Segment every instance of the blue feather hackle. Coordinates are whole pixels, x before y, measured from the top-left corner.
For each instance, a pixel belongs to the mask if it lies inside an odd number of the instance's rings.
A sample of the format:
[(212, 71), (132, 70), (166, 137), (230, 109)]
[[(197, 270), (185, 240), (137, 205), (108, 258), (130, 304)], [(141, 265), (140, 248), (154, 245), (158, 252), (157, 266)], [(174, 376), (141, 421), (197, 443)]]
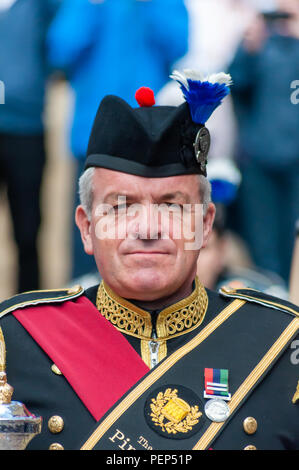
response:
[[(195, 123), (204, 125), (214, 111), (221, 103), (224, 97), (230, 93), (229, 85), (231, 84), (231, 80), (230, 76), (222, 73), (211, 75), (212, 81), (209, 81), (209, 77), (198, 79), (193, 78), (197, 75), (193, 72), (188, 71), (192, 78), (179, 72), (175, 72), (170, 76), (179, 83), (185, 99), (189, 105), (192, 119)], [(219, 81), (216, 81), (218, 76)]]
[(228, 181), (217, 179), (210, 181), (212, 190), (212, 201), (215, 203), (221, 203), (227, 205), (233, 201), (236, 197), (238, 188), (238, 186)]
[(239, 170), (235, 164), (230, 158), (226, 158), (221, 155), (221, 157), (216, 157), (212, 158), (208, 165), (207, 172), (207, 176), (211, 184), (212, 190), (212, 201), (215, 203), (221, 203), (225, 205), (229, 205), (236, 197), (240, 183), (241, 183), (242, 176)]

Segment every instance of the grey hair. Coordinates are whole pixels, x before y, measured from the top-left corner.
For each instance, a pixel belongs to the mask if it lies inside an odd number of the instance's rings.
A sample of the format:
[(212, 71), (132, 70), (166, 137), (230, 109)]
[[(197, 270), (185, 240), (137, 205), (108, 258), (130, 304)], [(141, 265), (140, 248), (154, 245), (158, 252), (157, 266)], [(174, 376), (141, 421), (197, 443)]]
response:
[(208, 206), (211, 202), (211, 184), (209, 180), (204, 176), (202, 175), (198, 175), (200, 197), (200, 199), (203, 205), (203, 214), (205, 215), (207, 211), (208, 207)]
[[(93, 179), (95, 167), (91, 167), (84, 171), (84, 173), (80, 176), (79, 181), (79, 190), (80, 202), (87, 215), (89, 220), (91, 219), (92, 210), (93, 192)], [(211, 185), (209, 181), (206, 177), (202, 175), (198, 175), (199, 187), (200, 195), (200, 199), (203, 205), (203, 212), (205, 216), (209, 204), (211, 201)]]
[(93, 179), (95, 167), (90, 167), (80, 176), (79, 181), (79, 192), (80, 202), (83, 208), (86, 213), (89, 220), (91, 219), (92, 210), (93, 192)]

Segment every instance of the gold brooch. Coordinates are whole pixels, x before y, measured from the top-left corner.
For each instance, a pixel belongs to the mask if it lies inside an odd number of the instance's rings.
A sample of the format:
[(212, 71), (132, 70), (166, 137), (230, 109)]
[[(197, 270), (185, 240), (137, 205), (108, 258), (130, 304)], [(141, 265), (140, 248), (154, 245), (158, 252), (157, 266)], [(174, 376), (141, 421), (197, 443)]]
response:
[(184, 400), (178, 397), (178, 390), (176, 389), (167, 388), (164, 392), (159, 392), (156, 398), (152, 398), (150, 406), (151, 412), (150, 416), (155, 426), (157, 426), (161, 428), (163, 432), (167, 432), (169, 434), (186, 433), (192, 430), (195, 425), (199, 422), (199, 419), (202, 415), (197, 405), (191, 406)]

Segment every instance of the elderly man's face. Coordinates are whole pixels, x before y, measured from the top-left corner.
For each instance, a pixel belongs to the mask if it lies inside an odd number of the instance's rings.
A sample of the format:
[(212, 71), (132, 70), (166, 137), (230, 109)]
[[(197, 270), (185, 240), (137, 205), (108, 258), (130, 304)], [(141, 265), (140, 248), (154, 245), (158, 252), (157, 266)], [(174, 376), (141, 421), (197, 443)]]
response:
[(215, 210), (214, 205), (210, 204), (203, 218), (199, 189), (199, 181), (197, 175), (185, 175), (162, 178), (146, 178), (96, 167), (93, 182), (93, 202), (91, 219), (89, 220), (82, 206), (77, 207), (76, 220), (81, 232), (82, 239), (86, 253), (93, 255), (100, 273), (105, 282), (120, 296), (131, 299), (150, 301), (170, 296), (186, 285), (190, 285), (195, 276), (197, 259), (200, 248), (206, 244), (213, 222)]

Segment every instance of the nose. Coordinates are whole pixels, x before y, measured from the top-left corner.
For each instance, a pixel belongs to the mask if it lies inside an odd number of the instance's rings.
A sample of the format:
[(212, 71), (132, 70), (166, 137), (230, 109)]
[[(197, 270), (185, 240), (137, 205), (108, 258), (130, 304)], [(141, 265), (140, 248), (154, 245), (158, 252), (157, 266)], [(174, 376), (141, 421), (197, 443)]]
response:
[(137, 239), (149, 239), (149, 240), (161, 238), (161, 221), (155, 204), (148, 203), (146, 204), (137, 204), (131, 205), (128, 209), (128, 213), (127, 234), (128, 238)]

